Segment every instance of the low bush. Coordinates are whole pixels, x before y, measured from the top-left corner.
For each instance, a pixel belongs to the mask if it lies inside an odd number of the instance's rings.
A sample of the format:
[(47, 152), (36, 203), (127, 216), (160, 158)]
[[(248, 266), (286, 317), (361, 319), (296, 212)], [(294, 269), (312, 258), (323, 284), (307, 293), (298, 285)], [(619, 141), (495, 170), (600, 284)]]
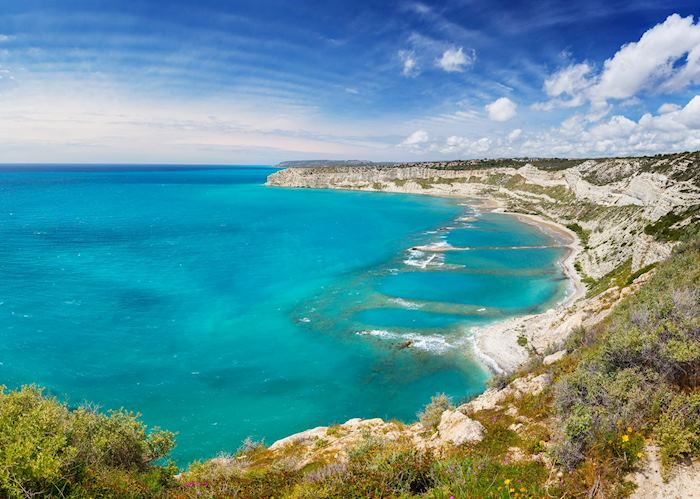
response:
[(122, 410), (102, 414), (90, 408), (82, 407), (72, 410), (52, 397), (45, 396), (42, 390), (33, 386), (24, 386), (20, 390), (7, 392), (3, 387), (0, 391), (0, 487), (4, 495), (12, 497), (90, 495), (104, 495), (104, 490), (121, 490), (123, 496), (138, 495), (140, 490), (154, 493), (172, 481), (173, 468), (169, 466), (154, 466), (154, 462), (166, 456), (174, 445), (174, 435), (156, 428), (149, 432), (136, 415)]
[(439, 425), (442, 413), (447, 410), (453, 408), (453, 406), (449, 398), (446, 394), (441, 393), (432, 397), (430, 402), (418, 415), (419, 421), (425, 430), (435, 430)]

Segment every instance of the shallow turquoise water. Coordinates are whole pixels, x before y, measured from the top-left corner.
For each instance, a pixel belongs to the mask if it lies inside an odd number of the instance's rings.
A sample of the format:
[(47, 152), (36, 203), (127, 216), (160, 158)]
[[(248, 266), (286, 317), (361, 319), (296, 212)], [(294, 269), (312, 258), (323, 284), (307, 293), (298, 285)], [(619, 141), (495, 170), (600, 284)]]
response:
[[(0, 382), (10, 386), (36, 382), (73, 404), (90, 399), (106, 408), (123, 406), (141, 412), (146, 422), (179, 432), (174, 457), (181, 462), (235, 450), (246, 436), (273, 440), (316, 425), (342, 422), (351, 417), (395, 417), (408, 420), (439, 390), (458, 400), (482, 391), (488, 374), (469, 354), (469, 328), (511, 315), (546, 308), (564, 296), (564, 279), (556, 262), (561, 249), (495, 249), (491, 247), (548, 245), (549, 239), (534, 228), (503, 215), (486, 214), (459, 221), (474, 211), (449, 200), (419, 196), (273, 188), (262, 185), (271, 168), (256, 167), (217, 169), (94, 167), (83, 171), (49, 167), (31, 171), (0, 170)], [(438, 253), (410, 250), (415, 246), (439, 242), (487, 249)]]

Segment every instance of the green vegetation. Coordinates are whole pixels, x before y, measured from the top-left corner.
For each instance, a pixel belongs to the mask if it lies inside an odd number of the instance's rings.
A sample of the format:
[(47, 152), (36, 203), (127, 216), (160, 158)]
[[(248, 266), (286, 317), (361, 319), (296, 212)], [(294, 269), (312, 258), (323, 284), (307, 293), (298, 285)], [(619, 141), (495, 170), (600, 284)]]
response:
[(577, 223), (572, 223), (565, 226), (570, 230), (576, 233), (584, 247), (584, 249), (589, 249), (588, 243), (591, 231), (584, 229)]
[(418, 413), (418, 417), (421, 424), (426, 430), (436, 430), (440, 422), (441, 416), (444, 411), (453, 408), (449, 398), (444, 393), (433, 396), (430, 402), (422, 412)]
[[(632, 273), (632, 260), (628, 259), (619, 266), (611, 271), (600, 279), (596, 280), (588, 276), (582, 276), (582, 282), (588, 286), (587, 297), (593, 297), (600, 294), (614, 286), (623, 287), (630, 285), (635, 280), (642, 275), (648, 272), (656, 266), (656, 264), (651, 264), (641, 268)], [(575, 267), (577, 271), (581, 272), (580, 263), (579, 266)]]
[(598, 295), (614, 286), (622, 287), (628, 282), (632, 274), (632, 259), (630, 258), (598, 280), (596, 280), (588, 276), (583, 276), (582, 281), (588, 286), (587, 297), (593, 297)]
[(533, 160), (529, 161), (535, 166), (540, 169), (552, 171), (556, 171), (563, 170), (574, 167), (580, 164), (586, 160), (582, 159), (553, 158), (543, 158), (541, 159)]
[(646, 234), (654, 236), (657, 239), (663, 241), (677, 241), (691, 237), (695, 234), (700, 233), (700, 205), (695, 205), (680, 213), (672, 212), (665, 215), (655, 222), (646, 226), (644, 230)]
[(84, 406), (73, 410), (55, 399), (47, 396), (37, 387), (27, 386), (17, 391), (6, 392), (4, 388), (0, 392), (0, 492), (7, 497), (88, 497), (101, 496), (144, 497), (156, 495), (173, 485), (176, 468), (171, 465), (155, 466), (154, 462), (166, 456), (174, 444), (173, 433), (155, 429), (149, 432), (135, 415), (121, 410), (102, 414)]
[(594, 341), (578, 339), (580, 361), (571, 372), (562, 376), (556, 387), (555, 410), (562, 423), (555, 455), (562, 465), (576, 471), (572, 476), (583, 481), (582, 474), (593, 472), (601, 476), (610, 474), (610, 467), (621, 472), (630, 470), (643, 455), (644, 438), (654, 436), (661, 447), (664, 462), (668, 467), (676, 458), (700, 456), (700, 325), (698, 314), (700, 307), (700, 247), (697, 241), (686, 246), (669, 261), (661, 264), (649, 283), (619, 305), (601, 329)]

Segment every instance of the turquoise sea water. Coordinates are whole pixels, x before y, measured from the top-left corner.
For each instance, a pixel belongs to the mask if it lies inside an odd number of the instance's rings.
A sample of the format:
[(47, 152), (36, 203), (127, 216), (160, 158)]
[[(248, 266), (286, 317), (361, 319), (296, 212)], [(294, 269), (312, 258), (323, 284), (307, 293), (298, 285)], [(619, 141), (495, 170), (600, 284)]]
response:
[[(0, 169), (0, 383), (13, 387), (34, 381), (74, 405), (89, 399), (108, 409), (121, 406), (142, 413), (145, 422), (178, 432), (175, 458), (181, 463), (235, 450), (247, 435), (270, 442), (294, 432), (355, 417), (394, 417), (410, 421), (435, 392), (445, 392), (457, 400), (482, 392), (488, 373), (470, 354), (469, 328), (511, 315), (545, 309), (564, 296), (566, 283), (556, 261), (562, 254), (544, 234), (505, 215), (483, 214), (452, 200), (418, 196), (264, 187), (264, 180), (273, 170), (265, 167), (199, 168), (51, 167), (28, 170), (24, 167)], [(412, 247), (438, 244), (472, 248), (467, 251), (420, 251)]]

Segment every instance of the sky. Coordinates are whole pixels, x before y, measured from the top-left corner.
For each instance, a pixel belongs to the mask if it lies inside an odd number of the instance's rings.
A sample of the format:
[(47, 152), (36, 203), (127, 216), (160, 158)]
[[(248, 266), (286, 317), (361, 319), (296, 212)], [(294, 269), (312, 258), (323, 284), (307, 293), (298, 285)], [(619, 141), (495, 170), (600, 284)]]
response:
[(0, 162), (104, 163), (264, 164), (303, 159), (360, 159), (380, 161), (412, 161), (498, 157), (586, 157), (651, 154), (700, 149), (700, 6), (697, 1), (547, 0), (344, 1), (264, 0), (0, 0)]

